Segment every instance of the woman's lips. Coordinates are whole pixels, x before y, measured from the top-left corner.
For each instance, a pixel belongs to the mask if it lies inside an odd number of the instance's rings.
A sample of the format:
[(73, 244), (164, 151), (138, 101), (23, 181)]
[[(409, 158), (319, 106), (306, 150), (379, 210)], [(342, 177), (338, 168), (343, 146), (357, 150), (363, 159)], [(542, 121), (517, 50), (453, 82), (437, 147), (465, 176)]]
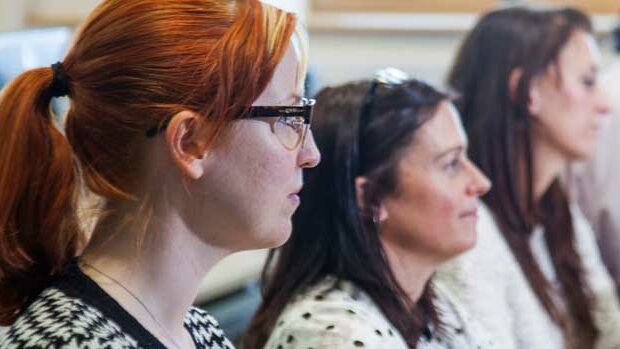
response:
[(471, 210), (464, 212), (460, 215), (460, 218), (477, 219), (478, 215), (477, 213), (477, 209), (472, 209), (474, 210)]
[(298, 194), (293, 193), (288, 196), (289, 201), (294, 205), (296, 206), (300, 204), (300, 198)]

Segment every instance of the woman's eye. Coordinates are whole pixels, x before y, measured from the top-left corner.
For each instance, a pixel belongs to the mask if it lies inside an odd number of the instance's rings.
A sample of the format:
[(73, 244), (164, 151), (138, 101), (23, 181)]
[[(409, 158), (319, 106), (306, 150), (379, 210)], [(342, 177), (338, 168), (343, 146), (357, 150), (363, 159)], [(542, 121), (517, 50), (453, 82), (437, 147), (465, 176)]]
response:
[(596, 78), (588, 77), (586, 77), (582, 79), (583, 84), (587, 87), (590, 88), (595, 86), (597, 81), (596, 82)]
[(285, 117), (279, 117), (277, 120), (278, 123), (291, 127), (290, 121), (289, 118)]
[(449, 171), (455, 171), (459, 169), (461, 164), (461, 162), (459, 158), (456, 158), (454, 159), (444, 166), (444, 170), (445, 169)]
[(284, 117), (280, 117), (278, 120), (278, 122), (280, 122), (295, 130), (297, 130), (302, 126), (303, 122), (304, 121), (301, 122), (297, 119), (299, 118)]

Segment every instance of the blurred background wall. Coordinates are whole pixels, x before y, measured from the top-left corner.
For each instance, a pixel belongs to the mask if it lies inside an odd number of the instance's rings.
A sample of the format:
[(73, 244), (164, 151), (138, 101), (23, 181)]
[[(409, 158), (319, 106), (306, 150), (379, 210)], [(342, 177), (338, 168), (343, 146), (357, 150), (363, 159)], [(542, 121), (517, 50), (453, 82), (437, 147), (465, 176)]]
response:
[[(516, 0), (436, 0), (387, 0), (379, 2), (371, 0), (266, 0), (281, 7), (298, 12), (308, 22), (311, 41), (311, 62), (319, 85), (337, 83), (369, 76), (377, 68), (387, 65), (396, 66), (416, 76), (435, 82), (441, 82), (464, 34), (475, 21), (479, 10), (492, 7), (527, 2)], [(99, 0), (0, 0), (0, 31), (9, 31), (22, 28), (59, 25), (76, 26), (97, 4)], [(608, 33), (619, 23), (616, 15), (620, 9), (620, 3), (616, 0), (529, 0), (537, 3), (576, 4), (592, 11), (607, 61), (613, 57)]]

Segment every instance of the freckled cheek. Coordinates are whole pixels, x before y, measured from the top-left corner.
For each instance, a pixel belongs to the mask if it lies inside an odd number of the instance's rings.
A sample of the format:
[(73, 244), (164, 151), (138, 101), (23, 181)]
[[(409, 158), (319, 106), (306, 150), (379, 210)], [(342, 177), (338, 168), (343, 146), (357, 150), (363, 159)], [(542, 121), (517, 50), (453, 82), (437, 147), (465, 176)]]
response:
[(253, 186), (256, 188), (262, 188), (269, 193), (272, 192), (278, 191), (277, 187), (282, 187), (282, 189), (292, 189), (290, 187), (293, 181), (294, 160), (292, 159), (291, 154), (287, 154), (282, 151), (272, 150), (267, 149), (267, 150), (255, 158), (257, 162), (254, 170), (253, 179)]
[(239, 175), (245, 177), (246, 187), (255, 192), (262, 192), (266, 190), (273, 190), (273, 183), (279, 180), (278, 174), (282, 172), (282, 161), (283, 155), (278, 146), (272, 137), (271, 131), (253, 124), (238, 128), (236, 135), (235, 152), (237, 153), (233, 158), (240, 162), (236, 166)]

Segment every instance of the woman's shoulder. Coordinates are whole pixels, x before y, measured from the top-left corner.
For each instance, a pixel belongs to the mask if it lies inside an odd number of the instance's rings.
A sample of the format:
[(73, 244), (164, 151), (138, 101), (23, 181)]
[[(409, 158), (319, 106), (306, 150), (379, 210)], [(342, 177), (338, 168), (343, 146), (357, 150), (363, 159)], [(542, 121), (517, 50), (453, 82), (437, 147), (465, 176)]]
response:
[(265, 348), (269, 349), (300, 348), (355, 348), (359, 347), (374, 348), (408, 348), (400, 335), (384, 316), (376, 305), (367, 294), (348, 281), (337, 281), (332, 278), (328, 278), (300, 293), (285, 309), (277, 322)]
[(489, 331), (468, 312), (468, 310), (459, 303), (458, 299), (453, 296), (449, 290), (439, 283), (433, 283), (433, 287), (435, 295), (434, 302), (440, 316), (441, 330), (437, 332), (435, 336), (438, 343), (445, 343), (447, 348), (473, 348), (482, 349), (497, 348), (496, 344)]
[(132, 338), (123, 332), (119, 326), (105, 317), (99, 310), (86, 304), (79, 299), (68, 295), (56, 288), (50, 288), (41, 293), (38, 297), (16, 321), (0, 341), (0, 348), (75, 348), (100, 347), (102, 342), (114, 348), (136, 348), (138, 343)]
[(581, 259), (585, 274), (591, 289), (596, 293), (603, 289), (606, 292), (610, 290), (616, 290), (613, 281), (606, 268), (600, 255), (600, 252), (594, 231), (586, 217), (577, 204), (571, 203), (570, 209), (574, 230), (574, 241), (575, 247)]
[(593, 251), (598, 251), (598, 247), (595, 233), (590, 222), (586, 217), (580, 206), (574, 202), (570, 202), (570, 210), (575, 236), (575, 244), (580, 254), (587, 254)]

